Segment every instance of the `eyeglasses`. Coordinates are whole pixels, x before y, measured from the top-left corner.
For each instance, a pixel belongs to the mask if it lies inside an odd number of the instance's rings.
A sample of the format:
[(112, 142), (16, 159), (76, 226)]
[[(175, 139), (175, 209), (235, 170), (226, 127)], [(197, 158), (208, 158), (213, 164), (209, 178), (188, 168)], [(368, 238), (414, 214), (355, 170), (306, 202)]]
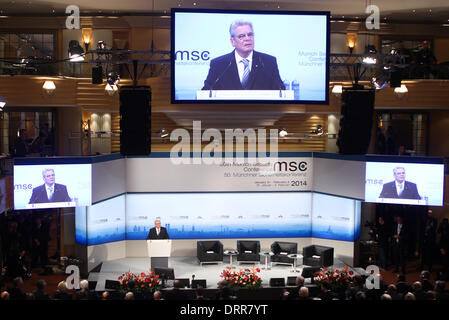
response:
[(240, 34), (236, 36), (233, 37), (235, 37), (239, 39), (239, 40), (243, 40), (245, 37), (246, 36), (250, 38), (253, 38), (254, 37), (254, 33), (252, 32), (250, 32), (246, 34)]

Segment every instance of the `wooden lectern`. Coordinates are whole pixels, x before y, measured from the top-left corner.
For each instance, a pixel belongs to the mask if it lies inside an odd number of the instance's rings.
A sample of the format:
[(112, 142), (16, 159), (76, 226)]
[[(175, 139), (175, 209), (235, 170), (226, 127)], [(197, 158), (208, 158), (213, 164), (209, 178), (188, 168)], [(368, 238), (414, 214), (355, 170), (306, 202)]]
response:
[(171, 255), (172, 240), (166, 239), (162, 240), (147, 240), (147, 244), (148, 256), (151, 260), (151, 268), (155, 268), (159, 267), (168, 268), (168, 259)]

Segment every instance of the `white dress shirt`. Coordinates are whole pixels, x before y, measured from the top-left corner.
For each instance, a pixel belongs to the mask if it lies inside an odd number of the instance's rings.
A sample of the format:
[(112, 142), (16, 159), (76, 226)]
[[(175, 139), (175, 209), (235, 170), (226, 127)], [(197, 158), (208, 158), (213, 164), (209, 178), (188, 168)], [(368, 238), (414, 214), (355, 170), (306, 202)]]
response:
[(236, 63), (238, 70), (238, 71), (240, 82), (242, 81), (244, 69), (244, 64), (241, 60), (245, 59), (249, 60), (249, 69), (251, 73), (252, 62), (253, 52), (251, 52), (249, 56), (246, 58), (241, 57), (237, 52), (238, 51), (235, 51), (235, 55)]
[(48, 199), (50, 200), (52, 196), (54, 193), (54, 185), (50, 186), (46, 185), (46, 190)]
[(400, 195), (404, 190), (405, 182), (400, 183), (396, 182), (395, 182), (397, 193), (399, 197)]

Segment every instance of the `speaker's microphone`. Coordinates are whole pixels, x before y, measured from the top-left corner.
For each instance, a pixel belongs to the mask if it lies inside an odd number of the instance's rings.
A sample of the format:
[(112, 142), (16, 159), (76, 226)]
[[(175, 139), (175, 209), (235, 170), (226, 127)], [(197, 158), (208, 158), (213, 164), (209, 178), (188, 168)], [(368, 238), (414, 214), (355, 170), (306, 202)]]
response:
[(215, 85), (221, 80), (224, 75), (228, 70), (230, 67), (232, 63), (232, 59), (231, 59), (226, 67), (216, 80), (215, 80), (213, 84), (210, 88), (210, 92), (209, 96), (211, 99), (212, 95), (212, 90), (214, 90)]

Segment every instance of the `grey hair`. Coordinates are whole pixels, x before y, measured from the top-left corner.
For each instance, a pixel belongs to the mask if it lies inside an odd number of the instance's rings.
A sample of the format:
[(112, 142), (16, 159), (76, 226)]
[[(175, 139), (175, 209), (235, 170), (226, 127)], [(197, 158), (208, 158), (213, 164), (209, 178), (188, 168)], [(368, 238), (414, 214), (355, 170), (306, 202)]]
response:
[(405, 168), (403, 167), (396, 167), (393, 169), (393, 173), (395, 174), (398, 168), (399, 169), (403, 169), (405, 173)]
[(42, 172), (42, 176), (45, 177), (45, 173), (49, 171), (52, 171), (54, 174), (54, 169), (48, 168), (44, 169)]
[(231, 37), (234, 37), (235, 33), (235, 29), (240, 26), (244, 25), (248, 25), (250, 26), (252, 31), (254, 32), (253, 26), (251, 21), (240, 19), (239, 20), (235, 20), (235, 21), (231, 23), (229, 31)]

